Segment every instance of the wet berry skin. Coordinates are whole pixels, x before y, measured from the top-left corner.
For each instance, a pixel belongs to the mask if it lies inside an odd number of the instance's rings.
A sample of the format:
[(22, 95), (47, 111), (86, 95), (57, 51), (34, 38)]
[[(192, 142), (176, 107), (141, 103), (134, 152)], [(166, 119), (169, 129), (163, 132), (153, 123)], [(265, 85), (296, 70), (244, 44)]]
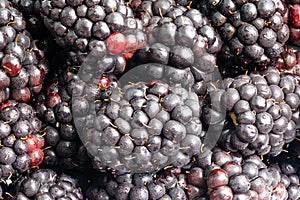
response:
[(209, 176), (207, 182), (208, 187), (213, 188), (215, 188), (219, 186), (223, 186), (228, 184), (229, 179), (226, 171), (222, 169), (214, 169)]
[(44, 152), (40, 149), (37, 148), (35, 149), (31, 152), (29, 153), (30, 161), (30, 165), (33, 166), (37, 166), (42, 163), (42, 162), (44, 158)]
[(12, 55), (9, 55), (5, 56), (2, 60), (2, 68), (4, 68), (8, 75), (13, 77), (18, 75), (22, 67), (22, 65), (19, 59)]

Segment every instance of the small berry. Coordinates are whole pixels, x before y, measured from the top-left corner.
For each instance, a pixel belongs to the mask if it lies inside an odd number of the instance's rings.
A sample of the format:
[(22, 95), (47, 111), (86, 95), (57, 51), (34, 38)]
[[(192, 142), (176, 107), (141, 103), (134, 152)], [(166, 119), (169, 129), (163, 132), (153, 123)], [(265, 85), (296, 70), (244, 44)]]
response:
[(40, 149), (37, 148), (35, 149), (31, 152), (29, 153), (30, 161), (30, 166), (37, 166), (42, 163), (42, 162), (44, 158), (44, 152)]
[(106, 41), (107, 48), (109, 53), (113, 55), (115, 55), (123, 53), (126, 47), (127, 40), (125, 36), (121, 33), (114, 33), (110, 35)]

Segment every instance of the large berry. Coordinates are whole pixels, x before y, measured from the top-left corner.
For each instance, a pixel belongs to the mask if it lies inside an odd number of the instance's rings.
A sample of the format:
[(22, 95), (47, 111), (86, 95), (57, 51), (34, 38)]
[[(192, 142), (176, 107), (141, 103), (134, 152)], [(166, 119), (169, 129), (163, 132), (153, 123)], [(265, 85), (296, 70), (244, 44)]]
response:
[(221, 68), (229, 68), (229, 71), (224, 75), (235, 76), (234, 72), (241, 73), (238, 71), (232, 71), (231, 66), (241, 65), (245, 67), (245, 70), (253, 69), (253, 67), (263, 67), (271, 64), (274, 65), (278, 57), (283, 50), (283, 46), (289, 37), (289, 33), (288, 26), (284, 20), (287, 9), (284, 1), (263, 0), (253, 1), (242, 1), (223, 0), (219, 1), (202, 1), (199, 3), (202, 11), (209, 15), (209, 18), (212, 22), (213, 27), (217, 29), (221, 36), (224, 42), (220, 56), (218, 60)]
[[(211, 73), (216, 67), (216, 55), (221, 49), (221, 40), (219, 36), (210, 25), (207, 18), (198, 9), (191, 9), (187, 4), (186, 6), (178, 5), (173, 1), (164, 0), (154, 1), (150, 1), (134, 1), (130, 3), (133, 8), (136, 16), (141, 19), (148, 38), (146, 47), (136, 53), (134, 57), (135, 63), (148, 63), (152, 62), (156, 63), (167, 64), (181, 69), (186, 68), (194, 68), (205, 73)], [(139, 2), (138, 6), (135, 4)]]
[[(85, 2), (87, 1), (60, 1), (58, 2), (54, 0), (41, 0), (36, 2), (35, 6), (37, 7), (43, 19), (45, 25), (55, 38), (57, 43), (64, 48), (67, 53), (71, 58), (73, 64), (82, 64), (88, 54), (92, 52), (93, 56), (97, 56), (93, 53), (108, 54), (115, 55), (117, 54), (127, 59), (128, 57), (128, 52), (130, 54), (137, 50), (138, 45), (131, 49), (125, 49), (130, 37), (134, 37), (140, 46), (145, 39), (141, 30), (142, 26), (140, 20), (134, 18), (132, 10), (121, 0), (97, 1)], [(121, 34), (127, 31), (125, 35)], [(120, 71), (116, 71), (116, 73), (120, 73)]]
[(250, 155), (256, 153), (260, 155), (270, 154), (272, 156), (277, 156), (283, 149), (284, 144), (289, 143), (296, 138), (296, 128), (299, 123), (297, 116), (299, 111), (299, 85), (296, 78), (292, 75), (284, 74), (280, 74), (279, 71), (273, 68), (270, 68), (262, 73), (254, 72), (249, 75), (242, 75), (233, 79), (225, 80), (228, 84), (225, 94), (226, 98), (226, 107), (228, 115), (228, 124), (224, 130), (222, 135), (219, 141), (221, 146), (228, 150), (233, 151), (241, 150), (246, 155)]
[[(83, 92), (77, 95), (73, 95), (72, 109), (76, 127), (83, 141), (92, 157), (97, 161), (116, 170), (135, 171), (151, 171), (159, 169), (166, 166), (171, 163), (177, 166), (183, 166), (190, 162), (190, 158), (199, 152), (199, 149), (202, 144), (201, 139), (204, 133), (200, 119), (201, 108), (197, 94), (185, 88), (191, 88), (194, 81), (192, 74), (188, 69), (179, 69), (159, 64), (149, 64), (135, 68), (124, 74), (120, 81), (122, 85), (115, 87), (99, 90), (98, 81), (103, 79), (103, 75), (93, 77), (81, 84), (79, 79), (77, 86), (84, 85)], [(84, 79), (84, 73), (90, 73), (83, 70), (79, 76)], [(143, 77), (138, 75), (138, 71), (143, 73)], [(128, 81), (136, 83), (128, 85)], [(127, 80), (127, 76), (132, 78)]]

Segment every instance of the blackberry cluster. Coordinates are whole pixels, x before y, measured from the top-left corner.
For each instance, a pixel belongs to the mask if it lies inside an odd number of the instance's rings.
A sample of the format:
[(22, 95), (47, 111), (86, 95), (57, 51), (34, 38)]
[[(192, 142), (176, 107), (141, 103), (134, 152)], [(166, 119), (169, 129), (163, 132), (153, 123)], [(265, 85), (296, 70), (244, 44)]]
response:
[(39, 95), (36, 99), (35, 106), (38, 112), (38, 116), (43, 122), (43, 126), (45, 133), (45, 152), (44, 150), (45, 158), (43, 164), (44, 166), (59, 169), (62, 167), (65, 169), (72, 169), (76, 167), (82, 167), (83, 164), (87, 164), (88, 158), (86, 150), (79, 138), (76, 128), (74, 124), (71, 106), (72, 88), (72, 82), (76, 77), (76, 70), (68, 67), (68, 69), (58, 73), (60, 78), (56, 78), (51, 81), (52, 83), (45, 89), (44, 93)]
[(171, 65), (177, 68), (194, 68), (203, 72), (204, 73), (211, 73), (216, 67), (216, 55), (221, 49), (222, 44), (221, 39), (219, 36), (211, 26), (208, 20), (199, 10), (191, 8), (187, 5), (183, 6), (174, 3), (175, 1), (164, 0), (152, 1), (147, 0), (145, 1), (139, 1), (135, 4), (131, 3), (132, 6), (135, 12), (136, 17), (140, 18), (143, 24), (145, 32), (147, 33), (147, 45), (136, 54), (135, 61), (147, 63), (151, 62)]
[(0, 115), (0, 136), (1, 140), (0, 155), (0, 164), (1, 174), (0, 178), (6, 183), (7, 181), (11, 181), (12, 176), (18, 173), (22, 173), (28, 171), (31, 167), (38, 166), (43, 160), (44, 154), (42, 149), (44, 145), (44, 139), (41, 128), (41, 122), (35, 115), (35, 111), (30, 105), (23, 103), (15, 103), (11, 100), (11, 104), (1, 108)]
[(0, 77), (0, 103), (2, 103), (9, 98), (13, 99), (19, 102), (29, 102), (32, 95), (39, 93), (42, 89), (44, 77), (48, 72), (48, 66), (47, 61), (45, 58), (45, 47), (42, 41), (34, 40), (32, 39), (30, 34), (26, 29), (26, 24), (21, 12), (20, 12), (12, 6), (10, 2), (4, 0), (0, 6), (0, 60), (1, 64)]
[(288, 199), (294, 200), (298, 199), (299, 191), (300, 189), (298, 184), (299, 178), (296, 174), (292, 174), (288, 177), (284, 172), (288, 171), (283, 165), (282, 172), (279, 166), (271, 165), (266, 165), (257, 155), (243, 156), (238, 153), (227, 152), (219, 148), (215, 148), (211, 151), (203, 154), (206, 158), (198, 157), (198, 162), (199, 166), (205, 168), (205, 175), (207, 176), (206, 183), (209, 190), (209, 199), (275, 199), (279, 200)]
[[(171, 163), (177, 166), (183, 166), (190, 162), (190, 158), (198, 152), (201, 145), (201, 138), (205, 133), (202, 129), (202, 125), (200, 120), (201, 108), (198, 97), (195, 93), (186, 89), (184, 84), (190, 84), (193, 82), (189, 80), (193, 77), (191, 73), (188, 69), (179, 69), (159, 64), (148, 64), (132, 70), (140, 70), (144, 76), (130, 77), (126, 80), (126, 75), (120, 79), (120, 87), (116, 86), (109, 96), (103, 99), (95, 94), (90, 93), (98, 90), (99, 85), (95, 85), (95, 81), (98, 81), (98, 77), (90, 82), (85, 82), (85, 88), (82, 94), (74, 96), (72, 105), (73, 114), (77, 120), (76, 128), (81, 128), (81, 138), (87, 146), (87, 149), (94, 158), (104, 165), (114, 168), (115, 170), (128, 171), (136, 170), (153, 171), (157, 170)], [(141, 83), (138, 78), (142, 78), (146, 76), (149, 80), (149, 83), (146, 77)], [(131, 84), (127, 81), (136, 82)]]
[(59, 199), (64, 200), (68, 199), (77, 200), (83, 200), (84, 198), (81, 189), (78, 187), (77, 180), (70, 176), (65, 174), (61, 174), (59, 175), (54, 171), (50, 169), (39, 169), (34, 171), (30, 171), (29, 174), (22, 177), (15, 183), (13, 191), (10, 199), (33, 199), (37, 200), (54, 199)]
[(168, 200), (177, 199), (185, 200), (190, 199), (197, 199), (205, 196), (206, 189), (204, 174), (204, 170), (199, 167), (193, 166), (188, 169), (174, 168), (170, 168), (162, 170), (155, 174), (147, 173), (125, 174), (106, 177), (105, 181), (101, 180), (102, 183), (89, 188), (87, 192), (87, 199), (102, 200), (117, 199), (115, 200), (126, 199), (134, 200), (151, 199), (155, 200), (162, 199)]
[(286, 0), (289, 11), (289, 15), (288, 19), (290, 31), (290, 42), (294, 45), (300, 46), (300, 17), (299, 19), (300, 13), (300, 2), (297, 0)]
[[(85, 1), (81, 0), (77, 1), (66, 1), (62, 0), (58, 1), (52, 0), (40, 0), (35, 3), (43, 19), (45, 25), (55, 38), (56, 42), (67, 51), (72, 60), (73, 64), (81, 64), (89, 53), (93, 50), (95, 51), (107, 49), (110, 54), (115, 55), (119, 54), (123, 57), (123, 53), (125, 54), (123, 59), (127, 58), (143, 43), (144, 37), (143, 33), (138, 31), (142, 29), (141, 22), (137, 19), (133, 17), (133, 13), (130, 7), (126, 6), (123, 0), (117, 0), (97, 1), (99, 0)], [(126, 30), (133, 33), (122, 34)]]
[(237, 1), (229, 0), (218, 0), (216, 1), (210, 0), (199, 3), (202, 11), (208, 15), (214, 28), (216, 28), (224, 42), (220, 55), (219, 62), (220, 67), (229, 68), (229, 75), (237, 75), (235, 74), (230, 74), (231, 66), (244, 66), (245, 69), (252, 69), (255, 67), (260, 66), (264, 67), (270, 64), (274, 65), (278, 57), (283, 50), (283, 46), (289, 37), (289, 26), (284, 22), (284, 17), (287, 12), (286, 3), (280, 0)]
[(227, 125), (228, 129), (225, 128), (219, 141), (220, 145), (227, 150), (234, 151), (241, 150), (244, 154), (249, 155), (256, 153), (260, 155), (270, 154), (272, 156), (276, 156), (282, 151), (284, 144), (289, 143), (296, 138), (296, 129), (299, 125), (299, 85), (294, 76), (290, 75), (281, 75), (275, 68), (270, 68), (262, 73), (254, 72), (249, 75), (242, 75), (233, 79), (225, 79), (226, 89), (225, 95), (227, 112), (229, 120)]

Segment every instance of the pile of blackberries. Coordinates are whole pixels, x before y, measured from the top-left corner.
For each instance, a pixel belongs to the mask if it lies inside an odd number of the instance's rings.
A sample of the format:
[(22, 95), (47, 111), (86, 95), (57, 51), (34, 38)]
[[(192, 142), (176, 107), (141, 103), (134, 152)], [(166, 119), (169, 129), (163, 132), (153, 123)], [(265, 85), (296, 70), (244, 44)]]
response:
[(0, 0), (0, 199), (17, 200), (203, 200), (238, 200), (242, 199), (265, 200), (296, 200), (300, 198), (300, 0), (44, 0)]

